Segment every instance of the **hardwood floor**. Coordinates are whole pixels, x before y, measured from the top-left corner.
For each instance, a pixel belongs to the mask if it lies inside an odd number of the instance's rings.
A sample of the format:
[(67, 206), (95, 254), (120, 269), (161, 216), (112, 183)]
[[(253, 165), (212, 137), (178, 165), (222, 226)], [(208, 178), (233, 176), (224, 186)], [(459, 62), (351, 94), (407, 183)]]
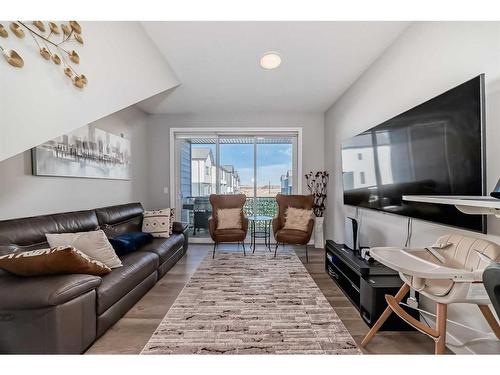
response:
[[(132, 309), (89, 348), (86, 354), (138, 354), (142, 349), (202, 260), (212, 249), (211, 245), (190, 244), (188, 252)], [(341, 319), (355, 340), (359, 344), (368, 331), (368, 327), (360, 317), (358, 312), (325, 272), (324, 267), (324, 250), (309, 247), (309, 264), (305, 260), (305, 252), (303, 247), (296, 247), (295, 251), (319, 287)], [(380, 332), (363, 352), (369, 354), (434, 354), (434, 343), (424, 335), (417, 332)], [(220, 245), (219, 249), (239, 251), (235, 245)], [(262, 246), (258, 246), (257, 251), (268, 251)], [(285, 249), (291, 250), (292, 246)], [(283, 251), (280, 245), (279, 251)], [(247, 256), (250, 256), (247, 248)]]

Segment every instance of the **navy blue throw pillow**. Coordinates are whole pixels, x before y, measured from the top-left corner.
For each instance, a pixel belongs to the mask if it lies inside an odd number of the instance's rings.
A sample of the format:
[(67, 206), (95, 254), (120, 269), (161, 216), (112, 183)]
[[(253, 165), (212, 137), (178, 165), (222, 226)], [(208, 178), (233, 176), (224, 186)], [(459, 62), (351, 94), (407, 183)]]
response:
[(139, 232), (130, 232), (108, 239), (118, 256), (124, 255), (135, 251), (142, 246), (148, 244), (153, 240), (153, 236), (149, 233)]

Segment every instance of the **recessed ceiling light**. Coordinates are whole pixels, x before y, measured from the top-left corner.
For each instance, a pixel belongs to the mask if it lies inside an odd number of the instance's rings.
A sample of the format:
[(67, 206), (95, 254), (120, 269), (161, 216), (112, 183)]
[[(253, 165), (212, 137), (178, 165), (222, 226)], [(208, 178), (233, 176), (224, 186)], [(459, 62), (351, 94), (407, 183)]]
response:
[(261, 67), (268, 70), (273, 69), (279, 67), (282, 61), (281, 57), (278, 53), (274, 52), (267, 52), (261, 57), (260, 62)]

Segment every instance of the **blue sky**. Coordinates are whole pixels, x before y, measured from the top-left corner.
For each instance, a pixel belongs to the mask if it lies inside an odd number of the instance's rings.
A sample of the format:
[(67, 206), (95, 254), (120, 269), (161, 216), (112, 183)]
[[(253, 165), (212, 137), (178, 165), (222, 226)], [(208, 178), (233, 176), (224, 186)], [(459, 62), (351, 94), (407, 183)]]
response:
[[(272, 185), (279, 185), (281, 175), (292, 169), (292, 144), (257, 144), (257, 186), (268, 185), (270, 181)], [(220, 156), (222, 165), (233, 165), (240, 175), (242, 185), (253, 185), (253, 144), (220, 144)], [(216, 145), (210, 145), (192, 144), (192, 147), (211, 148), (215, 159)]]

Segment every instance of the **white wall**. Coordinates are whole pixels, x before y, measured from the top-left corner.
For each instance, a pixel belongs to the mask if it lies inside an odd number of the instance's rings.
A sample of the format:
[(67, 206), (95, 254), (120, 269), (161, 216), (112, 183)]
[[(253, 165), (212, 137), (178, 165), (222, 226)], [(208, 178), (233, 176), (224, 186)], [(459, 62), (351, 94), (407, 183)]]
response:
[(136, 107), (130, 107), (92, 123), (97, 127), (117, 135), (123, 134), (126, 139), (131, 139), (132, 175), (130, 181), (75, 178), (47, 177), (35, 176), (31, 175), (31, 152), (27, 151), (0, 162), (0, 220), (73, 210), (88, 209), (104, 206), (138, 201), (143, 202), (147, 201), (147, 155), (146, 123), (148, 115)]
[[(500, 175), (500, 129), (498, 125), (500, 118), (500, 23), (469, 22), (438, 22), (434, 23), (414, 23), (383, 54), (327, 112), (325, 118), (325, 147), (326, 167), (331, 173), (326, 224), (327, 238), (343, 242), (344, 215), (353, 215), (354, 208), (343, 205), (340, 148), (341, 140), (355, 135), (427, 100), (481, 73), (486, 73), (486, 111), (487, 187), (490, 192)], [(361, 244), (369, 246), (388, 245), (403, 245), (406, 234), (406, 218), (367, 210), (362, 210)], [(412, 245), (418, 246), (431, 244), (439, 235), (460, 231), (447, 227), (414, 220)], [(450, 311), (450, 318), (489, 331), (486, 324), (475, 306), (455, 306)], [(489, 234), (487, 238), (498, 243), (500, 239), (500, 220), (490, 218), (488, 222)], [(465, 341), (470, 333), (450, 325), (450, 332)], [(488, 350), (485, 345), (469, 346), (472, 351), (484, 352)], [(482, 236), (475, 233), (467, 233), (473, 236)], [(456, 351), (464, 351), (464, 349), (452, 349)]]
[[(324, 166), (324, 114), (289, 113), (285, 114), (263, 114), (179, 114), (151, 115), (148, 122), (148, 134), (149, 148), (155, 151), (150, 154), (150, 187), (148, 204), (152, 207), (164, 207), (170, 205), (170, 196), (163, 191), (164, 187), (169, 187), (170, 180), (169, 171), (170, 167), (169, 146), (169, 132), (171, 127), (223, 127), (234, 128), (257, 127), (303, 127), (303, 163), (302, 168), (304, 173), (310, 170), (322, 170)], [(305, 183), (302, 184), (305, 192)]]
[[(82, 22), (84, 46), (77, 44), (74, 48), (78, 51), (81, 61), (77, 71), (86, 75), (89, 81), (87, 86), (81, 90), (74, 87), (71, 81), (61, 72), (63, 68), (41, 58), (35, 43), (28, 34), (24, 39), (19, 39), (12, 35), (0, 41), (3, 48), (16, 50), (23, 57), (25, 64), (22, 69), (11, 67), (4, 59), (0, 57), (0, 161), (60, 135), (80, 127), (178, 85), (178, 80), (166, 61), (138, 22), (108, 22)], [(6, 27), (9, 22), (2, 22)]]

